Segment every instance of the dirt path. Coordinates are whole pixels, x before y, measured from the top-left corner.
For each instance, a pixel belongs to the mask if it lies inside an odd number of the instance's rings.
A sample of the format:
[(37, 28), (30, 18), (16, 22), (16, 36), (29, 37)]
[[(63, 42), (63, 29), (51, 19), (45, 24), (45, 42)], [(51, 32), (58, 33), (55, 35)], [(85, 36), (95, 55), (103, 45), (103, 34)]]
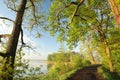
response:
[(67, 79), (65, 80), (106, 80), (102, 78), (102, 77), (98, 72), (98, 67), (102, 66), (100, 64), (96, 64), (96, 65), (87, 66), (77, 71), (75, 71), (77, 72), (73, 74)]

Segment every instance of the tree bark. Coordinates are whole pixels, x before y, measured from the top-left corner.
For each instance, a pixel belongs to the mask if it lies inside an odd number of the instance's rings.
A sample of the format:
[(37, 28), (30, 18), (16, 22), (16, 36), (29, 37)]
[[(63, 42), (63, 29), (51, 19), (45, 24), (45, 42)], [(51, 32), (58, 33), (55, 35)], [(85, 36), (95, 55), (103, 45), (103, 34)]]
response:
[(108, 47), (108, 43), (105, 39), (104, 44), (106, 49), (107, 59), (108, 57), (108, 62), (110, 70), (110, 72), (114, 72), (113, 68), (113, 64), (111, 58), (110, 48)]
[(92, 64), (96, 64), (95, 59), (94, 57), (91, 49), (90, 46), (86, 46), (88, 47), (88, 53), (90, 57), (90, 60)]
[(114, 18), (118, 26), (118, 27), (120, 31), (120, 9), (119, 11), (120, 8), (117, 3), (117, 0), (108, 0), (109, 3), (112, 11), (113, 13)]
[(114, 72), (113, 68), (113, 64), (111, 58), (110, 47), (109, 49), (108, 43), (106, 39), (106, 36), (104, 32), (101, 27), (102, 26), (98, 26), (98, 31), (101, 41), (102, 41), (105, 48), (105, 52), (107, 57), (107, 59), (109, 66), (110, 72)]
[[(27, 0), (21, 0), (18, 10), (17, 15), (16, 13), (16, 17), (13, 28), (10, 38), (9, 38), (6, 52), (7, 57), (4, 57), (3, 60), (2, 72), (5, 72), (2, 74), (1, 73), (0, 79), (3, 80), (13, 80), (13, 75), (14, 67), (14, 63), (16, 52), (17, 47), (18, 43), (18, 41), (21, 29), (22, 22), (23, 20), (22, 21), (24, 13), (27, 2)], [(4, 74), (5, 73), (6, 71), (8, 75)]]
[(91, 51), (90, 50), (89, 55), (91, 59), (91, 64), (96, 64), (94, 57)]

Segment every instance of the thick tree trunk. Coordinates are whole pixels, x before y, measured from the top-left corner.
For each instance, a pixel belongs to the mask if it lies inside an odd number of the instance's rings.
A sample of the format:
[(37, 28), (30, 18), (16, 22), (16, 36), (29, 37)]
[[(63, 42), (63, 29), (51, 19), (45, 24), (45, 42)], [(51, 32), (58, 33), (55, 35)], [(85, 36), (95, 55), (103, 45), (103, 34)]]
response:
[(22, 19), (24, 14), (25, 8), (27, 1), (28, 0), (21, 0), (18, 10), (16, 16), (15, 22), (13, 28), (12, 33), (9, 39), (6, 52), (7, 57), (4, 57), (3, 62), (3, 64), (2, 69), (3, 73), (0, 77), (1, 80), (13, 80), (13, 73), (14, 67), (14, 63), (16, 52), (18, 41), (21, 29)]
[(120, 29), (120, 6), (118, 6), (117, 1), (118, 0), (108, 0), (109, 3), (112, 11), (113, 13), (114, 18), (117, 24), (119, 29)]

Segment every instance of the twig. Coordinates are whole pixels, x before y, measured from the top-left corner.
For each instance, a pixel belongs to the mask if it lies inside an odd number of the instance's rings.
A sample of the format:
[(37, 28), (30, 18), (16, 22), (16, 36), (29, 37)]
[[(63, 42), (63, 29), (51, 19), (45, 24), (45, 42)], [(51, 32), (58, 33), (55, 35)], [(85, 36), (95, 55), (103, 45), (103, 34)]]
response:
[(13, 11), (18, 12), (19, 12), (16, 8), (16, 7), (13, 1), (11, 0), (14, 5), (14, 9), (8, 5), (10, 3), (8, 3), (4, 0), (3, 0), (7, 7)]
[(59, 11), (56, 16), (57, 18), (61, 12), (73, 4), (71, 3), (65, 6), (61, 9)]
[(13, 11), (17, 12), (21, 12), (8, 6), (7, 7)]
[(28, 45), (25, 44), (24, 47), (32, 50), (32, 51), (37, 52), (35, 49), (37, 49), (30, 44)]
[(83, 2), (85, 0), (82, 0), (82, 2), (80, 2), (80, 4), (77, 2), (72, 2), (69, 4), (65, 6), (60, 10), (59, 11), (56, 16), (57, 16), (64, 10), (69, 7), (73, 4), (75, 5), (79, 5), (80, 6)]
[(85, 21), (87, 21), (87, 20), (79, 15), (75, 15), (75, 16), (80, 18), (81, 19)]
[(28, 6), (24, 9), (27, 9), (33, 6), (31, 5), (29, 6)]

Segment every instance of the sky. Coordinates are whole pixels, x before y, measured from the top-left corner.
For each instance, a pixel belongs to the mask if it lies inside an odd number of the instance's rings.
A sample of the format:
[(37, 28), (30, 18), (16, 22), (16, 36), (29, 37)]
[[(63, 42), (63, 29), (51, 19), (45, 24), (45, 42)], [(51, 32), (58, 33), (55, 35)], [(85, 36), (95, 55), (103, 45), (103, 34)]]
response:
[[(23, 36), (25, 43), (28, 43), (29, 42), (32, 46), (36, 48), (35, 51), (30, 50), (26, 50), (26, 54), (24, 58), (31, 59), (46, 59), (48, 54), (50, 54), (54, 52), (57, 52), (61, 45), (59, 42), (56, 42), (56, 38), (55, 37), (51, 37), (49, 33), (47, 32), (42, 32), (42, 36), (40, 38), (36, 38), (30, 35), (29, 31), (24, 30), (24, 38)], [(13, 12), (10, 11), (12, 10), (9, 10), (3, 2), (2, 0), (0, 2), (0, 16), (8, 17), (9, 18), (14, 19), (15, 17), (15, 13)], [(12, 27), (11, 23), (9, 23), (10, 25), (5, 24), (1, 19), (0, 21), (0, 26), (1, 24), (0, 29), (0, 34), (9, 33), (11, 33), (12, 29)], [(43, 10), (48, 11), (50, 6), (50, 2), (49, 0), (45, 0), (44, 4), (43, 2), (44, 7), (43, 5)]]

